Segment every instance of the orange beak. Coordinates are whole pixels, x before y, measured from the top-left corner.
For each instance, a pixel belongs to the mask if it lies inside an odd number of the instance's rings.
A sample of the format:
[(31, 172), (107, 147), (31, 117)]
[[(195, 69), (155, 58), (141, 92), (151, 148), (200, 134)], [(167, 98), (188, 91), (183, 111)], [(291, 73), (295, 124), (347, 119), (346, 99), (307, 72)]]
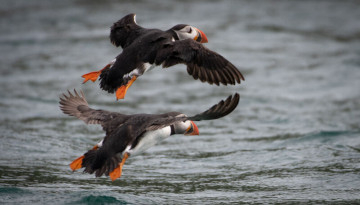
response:
[(198, 34), (194, 39), (196, 41), (197, 41), (201, 43), (207, 43), (208, 41), (207, 36), (203, 33), (205, 32), (203, 32), (199, 29), (195, 28)]
[(199, 135), (199, 131), (197, 126), (193, 121), (189, 121), (191, 122), (191, 126), (188, 128), (184, 135)]

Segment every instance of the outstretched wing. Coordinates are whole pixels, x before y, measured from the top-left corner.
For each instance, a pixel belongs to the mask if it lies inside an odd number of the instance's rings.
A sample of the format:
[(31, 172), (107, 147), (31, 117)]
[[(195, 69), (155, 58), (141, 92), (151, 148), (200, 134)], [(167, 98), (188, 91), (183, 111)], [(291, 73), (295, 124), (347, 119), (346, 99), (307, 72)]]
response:
[(237, 93), (235, 93), (234, 96), (231, 96), (231, 95), (225, 100), (226, 101), (222, 100), (217, 104), (214, 105), (209, 109), (201, 113), (194, 116), (188, 117), (188, 120), (198, 121), (205, 120), (211, 120), (220, 118), (225, 116), (229, 114), (236, 108), (238, 104), (240, 99), (240, 95)]
[(74, 88), (74, 95), (68, 90), (68, 95), (64, 94), (62, 99), (60, 96), (60, 108), (63, 112), (65, 114), (76, 117), (81, 120), (82, 120), (87, 124), (100, 124), (107, 133), (111, 132), (118, 126), (124, 122), (128, 117), (128, 115), (102, 110), (96, 110), (89, 107), (84, 94), (81, 90), (79, 94)]
[(233, 85), (240, 82), (241, 80), (245, 80), (243, 76), (239, 70), (230, 62), (222, 56), (216, 52), (212, 51), (201, 44), (191, 39), (185, 39), (187, 40), (175, 41), (170, 43), (164, 44), (163, 48), (158, 52), (155, 62), (158, 65), (162, 64), (164, 68), (172, 66), (176, 64), (182, 63), (187, 65), (187, 69), (188, 73), (194, 77), (194, 79), (199, 79), (203, 82), (207, 82), (210, 84), (214, 84), (218, 85), (221, 83), (225, 85), (229, 84)]
[(159, 129), (163, 127), (168, 126), (175, 123), (175, 122), (189, 120), (195, 121), (208, 120), (212, 120), (220, 118), (225, 116), (229, 114), (236, 108), (238, 104), (240, 99), (240, 95), (236, 92), (233, 97), (231, 94), (225, 101), (223, 100), (216, 104), (207, 110), (199, 114), (189, 117), (183, 114), (175, 112), (169, 113), (168, 114), (168, 115), (161, 118), (156, 119), (151, 122), (151, 126), (148, 126), (147, 130), (154, 130)]

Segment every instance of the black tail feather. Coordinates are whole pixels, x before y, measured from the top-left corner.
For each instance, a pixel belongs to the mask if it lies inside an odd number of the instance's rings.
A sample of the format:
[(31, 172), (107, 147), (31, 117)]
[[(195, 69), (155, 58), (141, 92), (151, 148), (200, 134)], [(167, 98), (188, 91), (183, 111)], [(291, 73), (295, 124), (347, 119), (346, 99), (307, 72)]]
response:
[(109, 76), (110, 68), (106, 68), (101, 72), (99, 80), (100, 82), (100, 87), (101, 89), (106, 91), (110, 93), (114, 93), (118, 87), (121, 87), (115, 83), (117, 79), (111, 79), (111, 78), (110, 74)]
[(86, 173), (93, 174), (95, 171), (95, 176), (98, 177), (102, 176), (104, 174), (107, 176), (116, 168), (123, 158), (115, 156), (111, 157), (108, 157), (106, 153), (105, 153), (101, 151), (103, 150), (99, 149), (97, 150), (90, 150), (86, 153), (84, 154), (84, 158), (82, 163), (82, 167), (85, 167), (84, 172)]
[(84, 172), (91, 174), (95, 171), (93, 167), (95, 160), (96, 162), (97, 154), (97, 150), (89, 150), (88, 152), (84, 154), (84, 158), (82, 162), (82, 167), (85, 167)]

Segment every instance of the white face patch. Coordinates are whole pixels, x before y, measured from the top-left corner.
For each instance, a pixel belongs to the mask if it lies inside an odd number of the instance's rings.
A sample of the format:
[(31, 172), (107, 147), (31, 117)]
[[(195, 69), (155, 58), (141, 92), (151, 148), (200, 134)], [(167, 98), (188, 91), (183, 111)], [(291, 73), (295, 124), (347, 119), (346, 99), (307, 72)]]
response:
[(137, 24), (136, 19), (136, 13), (134, 16), (134, 20), (135, 24)]
[[(184, 121), (186, 122), (181, 121), (177, 122), (174, 124), (175, 134), (182, 134), (186, 133), (186, 130), (187, 132), (189, 128), (192, 127), (191, 121), (189, 120)], [(181, 116), (180, 114), (179, 116)]]
[(190, 126), (191, 128), (191, 121), (187, 120), (188, 121), (182, 122), (183, 124), (182, 123), (183, 129), (185, 129), (185, 132)]
[(189, 39), (189, 38), (193, 39), (198, 35), (197, 31), (194, 27), (190, 26), (186, 26), (180, 30), (174, 32), (178, 33), (177, 34), (179, 38), (179, 40)]

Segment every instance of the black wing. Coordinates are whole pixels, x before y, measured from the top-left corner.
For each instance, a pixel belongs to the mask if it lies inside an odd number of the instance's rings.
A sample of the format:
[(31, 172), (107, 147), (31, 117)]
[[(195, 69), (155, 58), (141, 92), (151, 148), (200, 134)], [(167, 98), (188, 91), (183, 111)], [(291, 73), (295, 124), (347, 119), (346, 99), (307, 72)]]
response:
[(221, 100), (218, 104), (214, 105), (209, 109), (201, 113), (194, 116), (188, 117), (189, 120), (197, 121), (206, 120), (211, 120), (220, 118), (225, 116), (229, 114), (236, 108), (238, 104), (240, 99), (240, 95), (237, 93), (235, 93), (234, 96), (231, 96), (231, 95), (224, 101), (225, 100)]
[(207, 110), (199, 114), (189, 117), (183, 114), (174, 112), (165, 117), (165, 116), (152, 121), (150, 126), (147, 127), (147, 130), (156, 130), (175, 123), (175, 122), (189, 120), (195, 121), (208, 120), (212, 120), (220, 118), (225, 116), (229, 114), (236, 108), (238, 104), (240, 99), (240, 95), (236, 92), (233, 97), (231, 94), (225, 101), (223, 100), (216, 104)]
[(117, 127), (128, 119), (129, 117), (128, 115), (102, 110), (96, 110), (89, 107), (84, 95), (84, 94), (81, 90), (79, 96), (78, 92), (74, 89), (74, 95), (68, 90), (68, 96), (65, 94), (63, 94), (63, 98), (60, 97), (60, 108), (63, 112), (65, 114), (76, 117), (81, 120), (82, 120), (87, 124), (100, 124), (106, 132), (107, 134), (110, 133)]
[(207, 82), (210, 84), (214, 84), (218, 85), (221, 83), (225, 85), (230, 84), (240, 83), (241, 80), (245, 80), (241, 73), (234, 65), (219, 54), (206, 48), (202, 44), (195, 41), (191, 39), (186, 39), (188, 40), (175, 41), (171, 43), (164, 44), (163, 48), (159, 51), (155, 61), (157, 65), (161, 64), (164, 68), (172, 66), (176, 64), (182, 63), (187, 65), (187, 69), (188, 73), (194, 77), (194, 79), (199, 79), (203, 82)]

